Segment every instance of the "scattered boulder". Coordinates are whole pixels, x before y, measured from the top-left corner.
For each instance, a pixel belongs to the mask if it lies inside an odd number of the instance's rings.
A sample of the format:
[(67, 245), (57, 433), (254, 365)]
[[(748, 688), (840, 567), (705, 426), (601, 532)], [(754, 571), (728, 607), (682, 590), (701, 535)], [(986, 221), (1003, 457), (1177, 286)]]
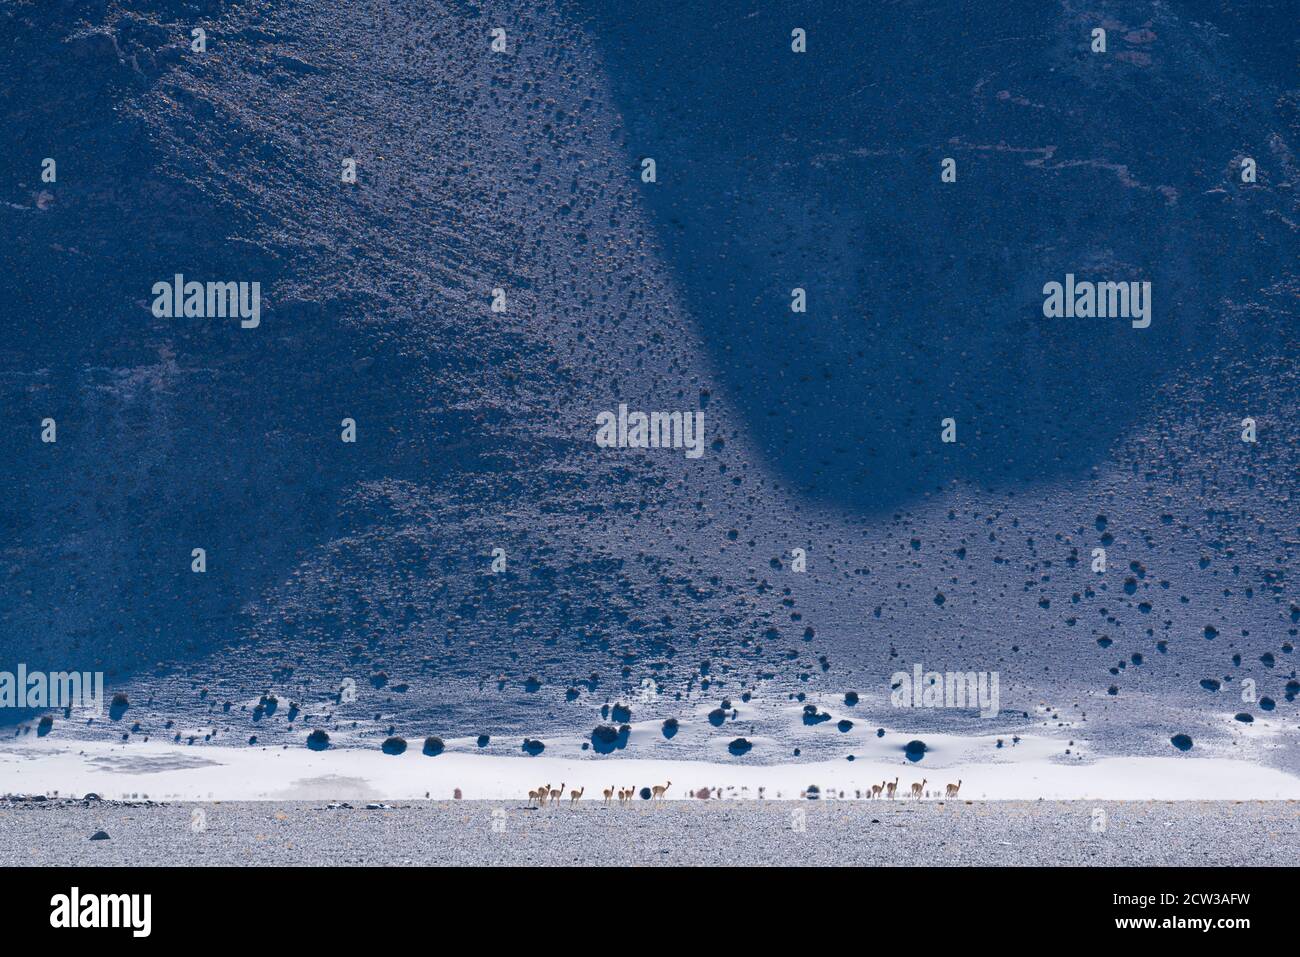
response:
[(386, 739), (381, 746), (384, 753), (392, 755), (400, 755), (404, 753), (407, 748), (407, 742), (401, 737), (393, 736)]
[(620, 749), (626, 746), (628, 734), (630, 734), (630, 727), (625, 725), (618, 729), (610, 725), (598, 725), (591, 734), (591, 746), (597, 753), (604, 754), (612, 753), (616, 749)]
[(815, 705), (809, 704), (804, 706), (802, 719), (804, 724), (811, 726), (816, 725), (831, 720), (831, 715), (818, 711)]
[(427, 736), (424, 742), (422, 753), (428, 756), (435, 756), (441, 754), (445, 749), (445, 745), (442, 739), (436, 736)]
[(328, 748), (330, 740), (328, 733), (323, 730), (318, 729), (311, 732), (307, 738), (307, 747), (312, 750), (321, 751)]

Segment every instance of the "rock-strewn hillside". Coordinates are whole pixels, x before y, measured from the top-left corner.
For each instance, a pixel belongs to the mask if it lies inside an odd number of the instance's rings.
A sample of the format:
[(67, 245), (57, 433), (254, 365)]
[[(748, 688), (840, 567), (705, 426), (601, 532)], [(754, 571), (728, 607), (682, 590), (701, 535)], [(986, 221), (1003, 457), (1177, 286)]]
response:
[[(635, 721), (684, 720), (683, 752), (746, 738), (746, 762), (835, 751), (837, 722), (954, 730), (982, 727), (970, 713), (893, 711), (889, 676), (913, 667), (999, 673), (1005, 728), (1050, 728), (1112, 750), (1168, 750), (1171, 734), (1263, 755), (1270, 731), (1295, 731), (1296, 369), (1296, 102), (1276, 43), (1244, 44), (1239, 14), (1163, 5), (1134, 13), (1022, 4), (961, 22), (927, 11), (864, 12), (815, 3), (797, 24), (767, 9), (616, 12), (610, 4), (0, 3), (4, 72), (3, 279), (0, 667), (103, 669), (132, 704), (114, 720), (57, 715), (53, 733), (298, 743), (316, 726), (374, 748), (389, 735), (492, 736), (491, 748), (611, 726), (608, 705), (632, 702)], [(1044, 319), (1041, 286), (1066, 276), (1153, 284), (1150, 329), (1118, 319)], [(262, 321), (153, 315), (151, 288), (174, 276), (262, 284)], [(630, 409), (705, 412), (706, 450), (598, 448), (596, 415)], [(801, 717), (854, 688), (863, 700), (810, 723)], [(1108, 54), (1087, 50), (1094, 21), (1108, 28)], [(793, 26), (808, 30), (808, 53), (790, 52)], [(957, 182), (940, 182), (942, 158), (956, 159)], [(1240, 182), (1244, 156), (1258, 162), (1257, 182)], [(39, 441), (44, 418), (57, 420), (57, 443)], [(807, 291), (807, 313), (790, 312), (794, 287)], [(57, 181), (41, 182), (42, 158), (57, 159)], [(943, 418), (955, 419), (957, 442), (939, 441)], [(1271, 749), (1266, 759), (1296, 767), (1296, 753)], [(1249, 415), (1260, 441), (1239, 441)]]

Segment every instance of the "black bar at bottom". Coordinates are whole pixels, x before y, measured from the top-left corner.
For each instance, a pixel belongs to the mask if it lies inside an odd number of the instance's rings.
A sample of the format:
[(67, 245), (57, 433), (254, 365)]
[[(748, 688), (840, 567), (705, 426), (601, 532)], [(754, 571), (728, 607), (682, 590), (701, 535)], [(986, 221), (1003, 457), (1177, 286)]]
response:
[(6, 930), (21, 940), (31, 934), (183, 942), (248, 944), (267, 931), (294, 945), (375, 945), (377, 935), (436, 927), (441, 941), (449, 931), (482, 935), (485, 947), (516, 937), (523, 941), (564, 931), (573, 922), (632, 934), (631, 943), (653, 928), (654, 940), (707, 946), (708, 925), (727, 936), (783, 926), (807, 931), (813, 944), (824, 934), (868, 934), (874, 941), (923, 937), (933, 942), (990, 940), (1041, 932), (1047, 940), (1185, 940), (1192, 935), (1221, 944), (1294, 939), (1298, 922), (1286, 899), (1293, 872), (1279, 869), (1207, 868), (817, 868), (477, 868), (9, 868), (0, 870), (0, 909)]

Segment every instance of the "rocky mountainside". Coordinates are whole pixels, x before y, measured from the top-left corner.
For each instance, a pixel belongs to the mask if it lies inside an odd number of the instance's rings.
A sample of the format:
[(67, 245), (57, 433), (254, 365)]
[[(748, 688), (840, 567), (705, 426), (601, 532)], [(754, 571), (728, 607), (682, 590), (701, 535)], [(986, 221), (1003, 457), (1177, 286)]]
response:
[[(888, 706), (892, 673), (914, 666), (1000, 674), (1005, 728), (1055, 729), (1113, 751), (1169, 751), (1170, 735), (1297, 768), (1296, 747), (1297, 525), (1297, 95), (1286, 4), (1013, 4), (955, 18), (943, 5), (635, 5), (576, 2), (2, 2), (0, 6), (4, 339), (0, 346), (0, 667), (104, 670), (130, 707), (90, 723), (57, 713), (53, 734), (300, 744), (315, 726), (371, 748), (390, 734), (489, 737), (518, 752), (521, 738), (586, 737), (596, 725), (702, 718), (683, 751), (749, 733), (764, 743), (734, 759), (760, 762), (839, 746), (817, 707), (854, 689), (863, 727), (984, 728), (970, 713), (899, 714)], [(1149, 328), (1118, 318), (1044, 318), (1043, 284), (1067, 277), (1152, 284)], [(705, 451), (598, 447), (597, 415), (629, 410), (704, 412)], [(178, 274), (195, 281), (261, 283), (261, 319), (155, 316), (153, 286)], [(1107, 52), (1090, 51), (1092, 28), (1107, 29)], [(791, 29), (806, 30), (807, 53), (792, 51)]]

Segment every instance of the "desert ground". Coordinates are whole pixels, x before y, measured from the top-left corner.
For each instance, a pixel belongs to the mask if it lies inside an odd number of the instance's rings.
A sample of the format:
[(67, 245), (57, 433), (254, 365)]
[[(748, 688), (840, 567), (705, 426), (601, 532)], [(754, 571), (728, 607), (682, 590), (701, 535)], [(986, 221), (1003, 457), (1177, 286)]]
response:
[(0, 801), (0, 865), (277, 865), (300, 866), (403, 865), (547, 866), (580, 864), (618, 866), (906, 866), (911, 865), (1292, 866), (1300, 830), (1300, 802), (1151, 802), (1023, 801), (693, 800), (606, 806), (598, 794), (595, 799), (530, 810), (524, 801), (424, 801), (395, 804), (334, 802), (184, 802), (171, 804), (61, 799)]

